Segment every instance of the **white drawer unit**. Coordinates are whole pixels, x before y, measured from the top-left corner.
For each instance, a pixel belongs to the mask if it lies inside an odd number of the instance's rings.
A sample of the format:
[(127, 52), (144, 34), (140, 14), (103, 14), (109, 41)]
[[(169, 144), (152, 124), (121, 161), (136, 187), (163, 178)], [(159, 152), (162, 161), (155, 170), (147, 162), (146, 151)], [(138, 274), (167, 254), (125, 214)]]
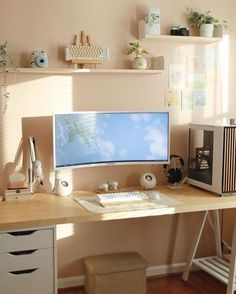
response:
[(5, 294), (53, 294), (57, 293), (56, 265), (55, 240), (55, 227), (39, 228), (9, 231), (7, 232), (0, 232), (0, 293)]
[(55, 293), (53, 282), (54, 277), (53, 276), (53, 268), (45, 268), (33, 269), (22, 271), (14, 271), (0, 274), (0, 293), (5, 294), (50, 294)]

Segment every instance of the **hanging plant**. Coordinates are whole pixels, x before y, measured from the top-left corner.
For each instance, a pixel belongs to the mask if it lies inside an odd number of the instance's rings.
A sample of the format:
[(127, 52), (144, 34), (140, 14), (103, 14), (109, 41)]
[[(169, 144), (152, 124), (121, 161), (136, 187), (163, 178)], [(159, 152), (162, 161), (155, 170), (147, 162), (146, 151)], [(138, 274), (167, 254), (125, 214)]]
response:
[(5, 113), (8, 107), (8, 102), (10, 95), (10, 94), (8, 91), (8, 79), (7, 81), (8, 73), (8, 64), (14, 71), (16, 70), (16, 66), (14, 61), (11, 57), (7, 52), (7, 42), (3, 42), (5, 43), (0, 43), (0, 94), (2, 105), (2, 112)]

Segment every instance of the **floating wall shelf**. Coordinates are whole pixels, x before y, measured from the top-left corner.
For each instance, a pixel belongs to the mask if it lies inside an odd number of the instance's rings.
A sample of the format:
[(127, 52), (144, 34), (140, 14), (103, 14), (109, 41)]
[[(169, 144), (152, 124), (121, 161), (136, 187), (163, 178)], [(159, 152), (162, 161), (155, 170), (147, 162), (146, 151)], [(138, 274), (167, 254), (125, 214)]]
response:
[(149, 40), (162, 41), (175, 42), (194, 43), (214, 43), (218, 42), (222, 40), (222, 38), (210, 37), (189, 36), (184, 36), (164, 35), (151, 35), (145, 34), (145, 25), (144, 20), (140, 20), (142, 21), (139, 21), (139, 40)]
[[(19, 73), (30, 74), (81, 74), (147, 74), (151, 75), (156, 74), (160, 74), (164, 71), (160, 70), (145, 70), (125, 69), (78, 69), (58, 68), (18, 68), (16, 73), (19, 72)], [(13, 70), (9, 69), (9, 72), (14, 72)]]

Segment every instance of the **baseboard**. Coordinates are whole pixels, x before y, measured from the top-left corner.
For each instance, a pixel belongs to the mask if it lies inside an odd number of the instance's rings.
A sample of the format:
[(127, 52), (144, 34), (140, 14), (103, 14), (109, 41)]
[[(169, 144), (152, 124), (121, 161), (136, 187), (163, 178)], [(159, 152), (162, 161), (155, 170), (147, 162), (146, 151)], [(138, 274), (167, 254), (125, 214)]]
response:
[(83, 286), (85, 283), (85, 276), (83, 275), (79, 276), (75, 276), (64, 278), (59, 278), (58, 281), (58, 287), (59, 289), (64, 288), (68, 288), (72, 287)]
[(167, 274), (174, 273), (182, 272), (183, 271), (186, 264), (187, 263), (175, 263), (177, 264), (166, 265), (154, 266), (148, 267), (146, 271), (146, 275), (147, 277), (151, 276), (155, 276)]
[[(175, 264), (168, 265), (152, 266), (147, 268), (146, 275), (147, 277), (152, 276), (162, 275), (166, 274), (182, 272), (184, 270), (185, 264), (186, 263), (177, 263)], [(81, 276), (76, 276), (65, 278), (59, 278), (58, 281), (58, 288), (66, 288), (79, 286), (83, 286), (85, 283), (85, 276)]]

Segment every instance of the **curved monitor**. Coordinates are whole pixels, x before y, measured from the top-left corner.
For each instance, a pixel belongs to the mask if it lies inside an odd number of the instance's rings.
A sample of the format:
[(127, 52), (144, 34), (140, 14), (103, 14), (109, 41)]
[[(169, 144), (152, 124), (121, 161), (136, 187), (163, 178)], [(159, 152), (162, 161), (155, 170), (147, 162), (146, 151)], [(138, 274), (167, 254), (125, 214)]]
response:
[(150, 164), (167, 163), (169, 159), (169, 112), (74, 112), (72, 113), (58, 113), (53, 115), (54, 168), (61, 168), (121, 164)]

